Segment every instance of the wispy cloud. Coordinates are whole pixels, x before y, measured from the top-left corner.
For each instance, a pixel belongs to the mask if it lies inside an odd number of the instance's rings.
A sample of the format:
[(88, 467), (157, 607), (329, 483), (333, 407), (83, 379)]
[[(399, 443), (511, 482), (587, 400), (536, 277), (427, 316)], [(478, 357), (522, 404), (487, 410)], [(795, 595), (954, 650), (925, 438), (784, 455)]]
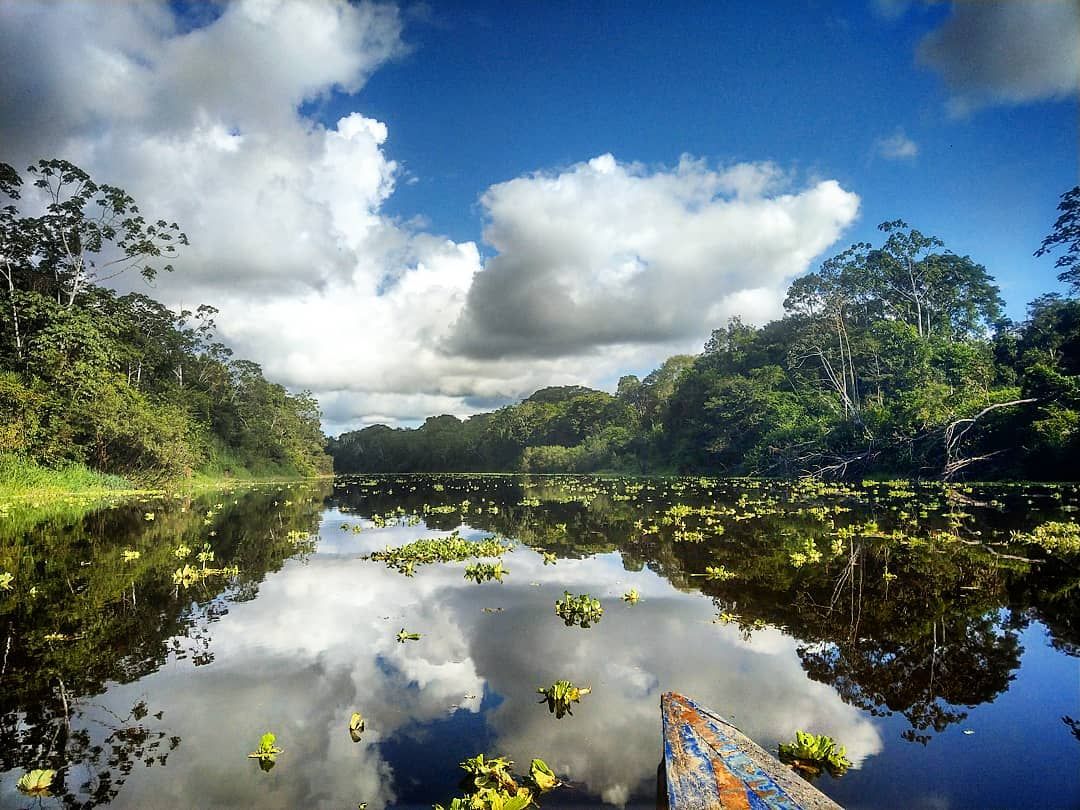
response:
[(897, 130), (894, 134), (887, 137), (879, 138), (875, 143), (876, 154), (888, 160), (911, 160), (918, 156), (919, 150), (918, 145), (901, 130)]
[(903, 16), (910, 6), (913, 0), (871, 0), (871, 6), (875, 12), (885, 19), (894, 20)]

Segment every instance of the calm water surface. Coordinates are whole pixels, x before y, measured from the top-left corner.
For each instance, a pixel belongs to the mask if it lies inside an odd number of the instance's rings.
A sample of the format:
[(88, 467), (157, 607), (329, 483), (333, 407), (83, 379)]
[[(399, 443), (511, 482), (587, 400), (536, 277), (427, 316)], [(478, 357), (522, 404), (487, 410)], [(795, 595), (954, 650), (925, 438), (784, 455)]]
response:
[[(660, 748), (659, 695), (675, 689), (728, 716), (769, 750), (801, 729), (827, 734), (846, 746), (853, 769), (815, 782), (848, 808), (1080, 807), (1080, 556), (1021, 542), (1012, 535), (1050, 521), (1076, 522), (1080, 493), (1076, 487), (827, 486), (715, 480), (484, 476), (375, 476), (133, 501), (87, 513), (74, 507), (37, 518), (14, 506), (0, 510), (0, 570), (15, 574), (10, 590), (0, 590), (0, 805), (7, 807), (357, 807), (428, 807), (458, 794), (459, 761), (478, 752), (507, 755), (522, 766), (540, 756), (570, 785), (544, 797), (543, 806), (654, 807)], [(374, 551), (456, 531), (468, 540), (497, 536), (514, 542), (503, 581), (475, 584), (462, 576), (467, 562), (418, 566), (410, 577), (366, 556)], [(594, 689), (561, 720), (537, 702), (536, 689), (561, 678)], [(552, 608), (565, 591), (599, 597), (604, 616), (590, 628), (565, 625)], [(24, 797), (14, 785), (25, 769), (58, 769), (51, 798)], [(284, 751), (268, 772), (246, 756), (270, 730)], [(353, 710), (367, 718), (360, 742), (351, 741), (347, 723)], [(400, 629), (422, 634), (420, 641), (397, 642)], [(727, 579), (705, 577), (706, 567), (722, 568)], [(632, 588), (641, 596), (635, 605), (620, 598)]]

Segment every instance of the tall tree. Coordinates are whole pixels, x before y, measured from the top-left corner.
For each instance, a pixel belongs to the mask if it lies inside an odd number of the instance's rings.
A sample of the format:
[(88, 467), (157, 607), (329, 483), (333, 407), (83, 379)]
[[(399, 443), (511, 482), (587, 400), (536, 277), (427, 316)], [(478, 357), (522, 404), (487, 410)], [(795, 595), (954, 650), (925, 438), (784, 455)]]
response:
[(1057, 210), (1061, 212), (1053, 227), (1052, 231), (1044, 240), (1034, 255), (1040, 257), (1058, 249), (1064, 249), (1064, 253), (1057, 258), (1055, 267), (1063, 269), (1057, 278), (1070, 285), (1073, 295), (1080, 293), (1080, 184), (1063, 194)]

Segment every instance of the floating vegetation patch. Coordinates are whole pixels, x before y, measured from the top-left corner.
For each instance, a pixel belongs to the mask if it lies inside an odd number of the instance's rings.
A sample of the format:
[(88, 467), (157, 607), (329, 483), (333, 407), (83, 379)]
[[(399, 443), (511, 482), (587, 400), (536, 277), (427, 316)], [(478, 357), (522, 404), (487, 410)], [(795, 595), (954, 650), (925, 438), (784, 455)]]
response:
[(528, 777), (515, 777), (512, 771), (513, 762), (505, 757), (486, 758), (481, 754), (464, 760), (459, 766), (467, 773), (468, 784), (465, 797), (456, 797), (447, 805), (435, 804), (435, 810), (523, 810), (530, 807), (539, 807), (536, 797), (559, 786), (560, 782), (547, 764), (542, 759), (532, 759)]
[(537, 692), (543, 696), (539, 702), (548, 704), (549, 710), (559, 719), (566, 715), (572, 715), (571, 704), (580, 702), (580, 698), (592, 692), (590, 687), (578, 687), (568, 680), (558, 680), (548, 687), (538, 687)]
[(26, 773), (17, 781), (16, 786), (19, 791), (31, 797), (51, 797), (50, 788), (57, 772), (50, 769), (35, 769)]
[(260, 768), (266, 771), (270, 770), (276, 762), (276, 757), (284, 751), (276, 746), (276, 735), (269, 731), (261, 736), (259, 744), (255, 751), (248, 754), (248, 758), (254, 758), (259, 760)]
[(838, 746), (829, 736), (812, 734), (801, 730), (796, 732), (795, 742), (779, 744), (779, 757), (782, 762), (792, 765), (794, 769), (809, 776), (817, 776), (825, 769), (834, 777), (840, 777), (852, 764), (846, 757), (846, 747)]
[(572, 596), (568, 591), (564, 591), (564, 598), (555, 602), (555, 611), (564, 621), (567, 626), (575, 625), (586, 628), (599, 621), (603, 613), (603, 609), (599, 600), (587, 594)]
[(811, 538), (806, 538), (801, 545), (800, 549), (790, 553), (789, 558), (792, 565), (798, 569), (809, 563), (819, 563), (822, 559), (822, 555)]
[(381, 551), (373, 552), (370, 557), (408, 576), (412, 575), (416, 566), (437, 563), (453, 562), (476, 558), (491, 557), (498, 557), (512, 549), (512, 545), (501, 541), (493, 536), (484, 540), (472, 541), (463, 538), (456, 532), (444, 538), (424, 538), (399, 547), (389, 547)]
[(738, 575), (721, 565), (716, 566), (706, 566), (704, 575), (707, 580), (714, 581), (726, 581), (736, 578)]
[(1073, 555), (1080, 553), (1080, 525), (1075, 522), (1048, 521), (1039, 525), (1029, 532), (1014, 532), (1012, 538), (1016, 541), (1036, 544), (1052, 553)]
[(623, 594), (622, 599), (629, 604), (634, 605), (640, 600), (640, 595), (636, 589), (631, 588), (630, 590)]
[(365, 722), (362, 714), (358, 712), (353, 712), (350, 718), (349, 727), (350, 737), (354, 743), (360, 741), (361, 735), (365, 728)]
[(400, 643), (404, 643), (407, 641), (417, 641), (421, 639), (421, 633), (407, 632), (403, 627), (396, 636), (396, 640)]
[(239, 566), (228, 566), (221, 568), (200, 567), (187, 565), (177, 569), (173, 573), (172, 580), (175, 585), (186, 588), (194, 585), (212, 576), (237, 577), (239, 573)]
[(478, 584), (489, 581), (496, 581), (501, 583), (504, 575), (510, 574), (508, 570), (504, 568), (502, 562), (501, 561), (494, 563), (478, 563), (465, 567), (464, 577), (473, 581)]

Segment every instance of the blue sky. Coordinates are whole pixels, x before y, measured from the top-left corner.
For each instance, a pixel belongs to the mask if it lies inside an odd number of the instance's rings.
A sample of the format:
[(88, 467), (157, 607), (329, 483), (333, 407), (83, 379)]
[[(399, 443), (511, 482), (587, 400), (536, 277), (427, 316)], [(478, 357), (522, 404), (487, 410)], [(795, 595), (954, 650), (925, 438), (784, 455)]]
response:
[(579, 383), (611, 389), (621, 373), (646, 374), (673, 353), (700, 351), (711, 330), (735, 315), (757, 324), (779, 315), (787, 284), (854, 241), (878, 241), (877, 223), (900, 218), (985, 265), (1001, 285), (1010, 316), (1022, 319), (1027, 301), (1058, 286), (1052, 260), (1031, 257), (1052, 224), (1059, 196), (1077, 182), (1080, 9), (1073, 0), (676, 3), (353, 3), (346, 0), (274, 0), (42, 3), (0, 3), (0, 159), (22, 167), (41, 157), (64, 157), (133, 194), (145, 212), (182, 223), (192, 243), (150, 292), (171, 307), (215, 304), (221, 336), (275, 380), (317, 394), (329, 433), (379, 422), (407, 426), (435, 413), (464, 415), (518, 399), (545, 385)]
[[(949, 17), (949, 4), (913, 5), (897, 18), (886, 17), (872, 2), (687, 3), (665, 8), (653, 3), (598, 3), (585, 15), (579, 3), (545, 3), (542, 10), (512, 3), (436, 4), (409, 16), (404, 38), (413, 50), (376, 73), (360, 95), (363, 110), (388, 124), (392, 134), (387, 150), (417, 181), (399, 188), (385, 209), (399, 217), (427, 216), (433, 229), (459, 240), (480, 239), (479, 195), (492, 184), (532, 171), (561, 167), (610, 151), (620, 160), (672, 165), (684, 152), (720, 163), (769, 160), (807, 176), (833, 177), (862, 197), (862, 213), (843, 241), (877, 240), (876, 224), (898, 218), (942, 238), (953, 251), (974, 256), (1000, 280), (1011, 316), (1021, 318), (1028, 300), (1057, 286), (1051, 261), (1031, 257), (1055, 217), (1058, 196), (1078, 181), (1076, 95), (1026, 104), (987, 106), (961, 118), (947, 113), (950, 90), (940, 73), (916, 62), (917, 43)], [(917, 145), (918, 155), (888, 160), (877, 143), (900, 132)], [(328, 121), (355, 107), (357, 99), (337, 94), (318, 111)]]

